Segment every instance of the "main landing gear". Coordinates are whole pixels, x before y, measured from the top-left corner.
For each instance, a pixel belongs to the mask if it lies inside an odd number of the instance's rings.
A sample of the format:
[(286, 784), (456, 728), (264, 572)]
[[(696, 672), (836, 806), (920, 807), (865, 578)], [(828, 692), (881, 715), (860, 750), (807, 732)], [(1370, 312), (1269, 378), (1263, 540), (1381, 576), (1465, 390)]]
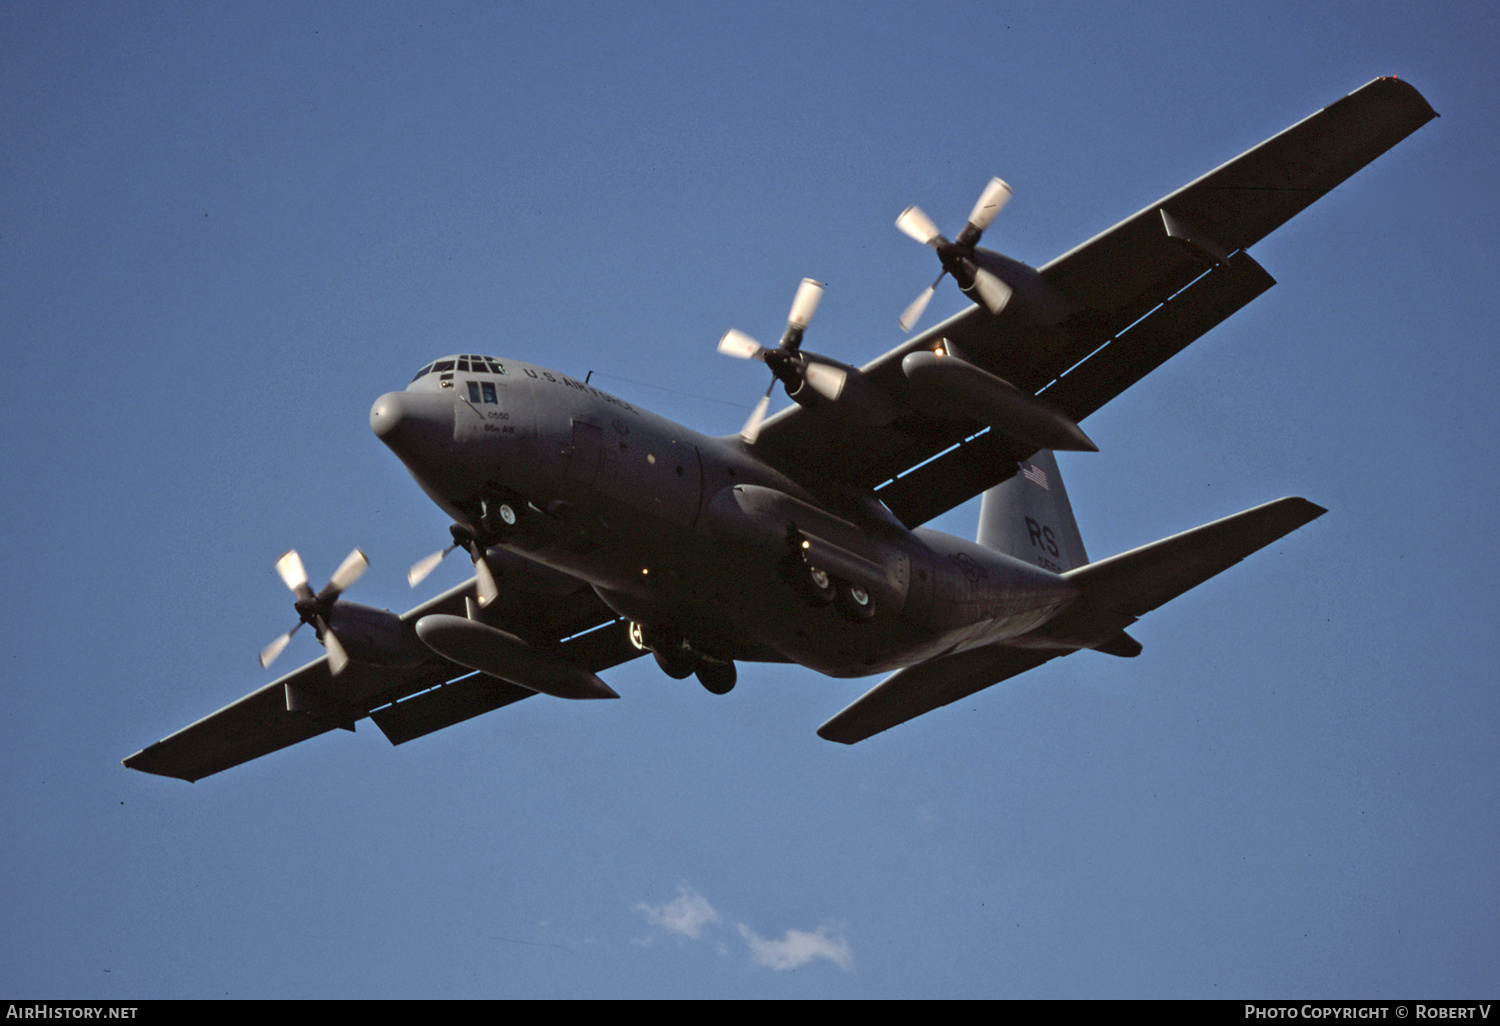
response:
[(733, 689), (737, 680), (737, 670), (732, 660), (721, 660), (700, 654), (690, 647), (686, 640), (667, 631), (632, 622), (629, 631), (630, 641), (638, 651), (650, 651), (662, 672), (674, 679), (684, 679), (695, 674), (705, 689), (716, 695), (726, 694)]
[(850, 622), (863, 623), (873, 618), (878, 607), (873, 595), (864, 587), (837, 579), (826, 571), (809, 565), (794, 553), (783, 564), (783, 575), (809, 605), (819, 607), (833, 604)]

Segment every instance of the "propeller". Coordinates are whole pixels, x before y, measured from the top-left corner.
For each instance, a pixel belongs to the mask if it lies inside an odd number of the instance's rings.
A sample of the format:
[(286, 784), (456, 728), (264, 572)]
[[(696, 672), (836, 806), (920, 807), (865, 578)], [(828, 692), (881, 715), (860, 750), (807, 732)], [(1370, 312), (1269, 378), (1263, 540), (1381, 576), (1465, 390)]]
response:
[(1009, 301), (1012, 291), (999, 277), (979, 265), (975, 253), (976, 246), (983, 233), (1010, 199), (1013, 190), (998, 177), (992, 179), (981, 194), (959, 236), (951, 242), (942, 235), (932, 220), (916, 205), (906, 208), (896, 220), (896, 225), (904, 234), (934, 249), (941, 261), (943, 270), (931, 285), (902, 313), (899, 323), (902, 331), (910, 331), (925, 310), (943, 276), (950, 274), (963, 290), (993, 314), (999, 314)]
[(453, 538), (453, 544), (416, 562), (408, 572), (408, 584), (415, 589), (442, 561), (445, 557), (456, 549), (463, 548), (469, 552), (475, 568), (478, 585), (477, 599), (480, 607), (486, 606), (499, 596), (498, 585), (484, 557), (484, 553), (472, 531), (453, 523), (449, 528)]
[(810, 278), (804, 278), (798, 287), (789, 314), (787, 326), (777, 347), (769, 349), (741, 330), (731, 329), (720, 339), (717, 348), (720, 353), (740, 359), (760, 359), (772, 370), (773, 378), (765, 394), (757, 404), (741, 432), (741, 437), (753, 445), (768, 408), (771, 394), (777, 380), (781, 380), (791, 393), (804, 384), (829, 400), (837, 399), (845, 382), (846, 372), (812, 353), (803, 353), (800, 348), (805, 330), (823, 295), (824, 285)]
[(275, 563), (277, 573), (296, 597), (294, 605), (300, 621), (290, 630), (275, 639), (260, 652), (260, 663), (263, 668), (269, 667), (281, 653), (302, 624), (311, 622), (327, 650), (331, 675), (337, 675), (348, 665), (349, 657), (328, 622), (335, 602), (344, 591), (362, 576), (368, 566), (368, 558), (357, 548), (340, 565), (327, 585), (316, 594), (311, 591), (303, 564), (296, 550), (288, 550)]

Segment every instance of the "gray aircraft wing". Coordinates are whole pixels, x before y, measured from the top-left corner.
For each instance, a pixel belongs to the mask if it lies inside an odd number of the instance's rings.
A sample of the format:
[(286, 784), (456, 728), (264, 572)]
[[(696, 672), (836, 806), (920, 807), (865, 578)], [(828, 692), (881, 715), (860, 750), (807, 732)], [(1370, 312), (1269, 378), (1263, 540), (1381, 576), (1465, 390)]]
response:
[[(435, 655), (415, 667), (380, 667), (351, 661), (340, 675), (331, 676), (325, 655), (123, 760), (126, 768), (193, 781), (337, 728), (353, 730), (356, 721), (369, 716), (395, 745), (536, 694), (528, 689), (447, 661)], [(565, 594), (538, 594), (507, 588), (501, 600), (503, 607), (486, 609), (484, 619), (535, 644), (551, 648), (594, 674), (642, 654), (629, 643), (626, 624), (580, 581), (578, 588)], [(473, 578), (401, 615), (408, 624), (430, 614), (466, 615), (467, 601), (477, 594)]]
[(820, 408), (792, 407), (765, 421), (756, 444), (757, 452), (800, 481), (831, 480), (874, 493), (909, 527), (923, 523), (1009, 477), (1034, 448), (973, 423), (924, 414), (900, 367), (905, 355), (946, 341), (965, 358), (1080, 421), (1275, 284), (1245, 250), (1437, 115), (1414, 87), (1390, 77), (1375, 80), (1038, 269), (1043, 278), (1069, 301), (1072, 312), (1051, 328), (1017, 325), (973, 305), (861, 368), (864, 374), (907, 411), (884, 427), (855, 426)]

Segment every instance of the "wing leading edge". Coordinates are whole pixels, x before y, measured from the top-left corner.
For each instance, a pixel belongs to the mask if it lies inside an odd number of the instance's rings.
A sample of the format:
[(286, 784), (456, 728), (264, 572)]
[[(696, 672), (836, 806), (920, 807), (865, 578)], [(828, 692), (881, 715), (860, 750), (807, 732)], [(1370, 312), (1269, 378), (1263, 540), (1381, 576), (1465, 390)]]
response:
[(1028, 327), (973, 306), (862, 367), (863, 373), (908, 412), (881, 428), (849, 424), (819, 410), (793, 406), (764, 422), (756, 451), (798, 480), (836, 480), (854, 488), (873, 491), (908, 527), (919, 525), (1006, 479), (1033, 448), (972, 423), (924, 414), (900, 367), (907, 354), (945, 342), (967, 360), (1056, 407), (1076, 422), (1083, 419), (1271, 287), (1276, 282), (1245, 250), (1437, 115), (1414, 87), (1390, 77), (1375, 80), (1041, 267), (1038, 274), (1073, 305), (1072, 312), (1056, 325)]

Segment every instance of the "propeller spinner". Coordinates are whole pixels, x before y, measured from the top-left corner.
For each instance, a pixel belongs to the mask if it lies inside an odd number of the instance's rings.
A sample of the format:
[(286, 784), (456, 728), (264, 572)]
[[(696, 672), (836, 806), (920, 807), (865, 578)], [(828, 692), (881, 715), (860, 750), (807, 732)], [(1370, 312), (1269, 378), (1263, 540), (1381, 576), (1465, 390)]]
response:
[(896, 220), (896, 225), (904, 234), (934, 249), (941, 261), (943, 270), (935, 280), (902, 314), (899, 322), (903, 331), (910, 331), (925, 310), (943, 276), (951, 275), (964, 292), (994, 314), (999, 314), (1009, 301), (1012, 291), (998, 276), (980, 266), (976, 259), (975, 249), (982, 234), (1010, 199), (1013, 190), (1003, 181), (994, 177), (985, 188), (957, 239), (951, 242), (942, 235), (932, 220), (916, 205), (906, 208)]
[(815, 354), (803, 353), (800, 348), (805, 330), (823, 295), (824, 285), (810, 278), (803, 278), (795, 295), (784, 334), (776, 348), (766, 348), (746, 333), (733, 328), (720, 339), (717, 349), (720, 353), (742, 359), (760, 359), (772, 370), (773, 378), (765, 394), (757, 404), (740, 434), (746, 442), (753, 444), (758, 436), (776, 381), (780, 379), (791, 393), (804, 384), (827, 399), (837, 399), (845, 382), (846, 372), (838, 367), (825, 362)]
[(334, 605), (341, 593), (359, 579), (368, 567), (368, 558), (357, 548), (341, 564), (325, 587), (315, 594), (309, 586), (306, 571), (296, 550), (288, 550), (276, 561), (276, 572), (296, 597), (294, 605), (300, 619), (293, 628), (270, 643), (260, 652), (260, 665), (266, 669), (278, 657), (303, 623), (312, 623), (328, 653), (330, 672), (337, 676), (347, 665), (350, 659), (328, 622)]

